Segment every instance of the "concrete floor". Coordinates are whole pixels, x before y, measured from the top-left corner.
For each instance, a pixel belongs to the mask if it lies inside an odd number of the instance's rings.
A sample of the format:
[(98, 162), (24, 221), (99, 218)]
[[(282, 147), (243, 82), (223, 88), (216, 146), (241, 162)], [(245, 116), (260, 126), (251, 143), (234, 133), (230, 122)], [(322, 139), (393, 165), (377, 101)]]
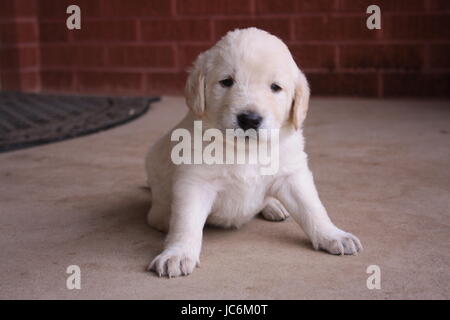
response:
[[(450, 299), (450, 166), (450, 101), (376, 100), (350, 99), (313, 99), (306, 125), (307, 149), (319, 192), (332, 218), (338, 226), (359, 236), (365, 248), (361, 255), (340, 257), (313, 251), (304, 234), (291, 219), (281, 223), (270, 222), (257, 218), (239, 230), (206, 229), (205, 233), (201, 267), (188, 277), (172, 279), (160, 278), (144, 271), (148, 263), (161, 250), (164, 235), (146, 226), (145, 217), (150, 205), (148, 192), (141, 188), (145, 183), (143, 159), (148, 146), (167, 128), (183, 116), (185, 109), (182, 97), (164, 97), (146, 115), (131, 123), (108, 131), (72, 140), (0, 155), (0, 298), (55, 299), (78, 299), (82, 298), (195, 299), (413, 299), (417, 298)], [(81, 268), (81, 290), (66, 290), (66, 267), (78, 264)], [(381, 290), (369, 290), (366, 286), (368, 265), (378, 265), (381, 269)]]

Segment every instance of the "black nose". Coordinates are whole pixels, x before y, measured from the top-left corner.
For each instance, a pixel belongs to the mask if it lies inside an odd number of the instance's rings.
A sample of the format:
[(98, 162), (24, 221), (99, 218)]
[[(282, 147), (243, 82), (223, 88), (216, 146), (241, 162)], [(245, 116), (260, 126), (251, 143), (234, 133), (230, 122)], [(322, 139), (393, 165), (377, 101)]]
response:
[(260, 115), (254, 112), (250, 111), (246, 111), (237, 115), (238, 124), (240, 128), (244, 130), (251, 129), (258, 129), (263, 119)]

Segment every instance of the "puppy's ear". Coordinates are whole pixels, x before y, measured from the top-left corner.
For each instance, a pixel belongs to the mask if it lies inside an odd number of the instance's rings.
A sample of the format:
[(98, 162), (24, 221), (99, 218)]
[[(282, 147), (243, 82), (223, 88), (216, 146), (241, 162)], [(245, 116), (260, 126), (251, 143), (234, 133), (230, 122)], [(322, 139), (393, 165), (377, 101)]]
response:
[(194, 66), (189, 75), (186, 83), (185, 90), (186, 102), (191, 111), (198, 116), (202, 116), (205, 108), (205, 66), (204, 67), (205, 54), (201, 54), (197, 59), (194, 64)]
[(304, 120), (305, 120), (309, 104), (310, 92), (309, 86), (306, 78), (304, 74), (299, 70), (297, 79), (296, 81), (294, 98), (292, 104), (292, 110), (291, 108), (292, 115), (292, 119), (294, 126), (296, 130), (300, 129)]

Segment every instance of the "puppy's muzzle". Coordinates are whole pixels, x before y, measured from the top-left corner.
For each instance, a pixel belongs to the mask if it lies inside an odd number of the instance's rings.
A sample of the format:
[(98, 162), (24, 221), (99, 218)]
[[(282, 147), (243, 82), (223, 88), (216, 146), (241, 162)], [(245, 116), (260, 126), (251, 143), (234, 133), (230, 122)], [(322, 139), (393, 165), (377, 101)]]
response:
[(264, 118), (259, 115), (259, 114), (252, 111), (245, 111), (243, 112), (238, 114), (237, 117), (237, 121), (240, 128), (244, 130), (252, 129), (256, 129), (255, 130), (259, 128)]

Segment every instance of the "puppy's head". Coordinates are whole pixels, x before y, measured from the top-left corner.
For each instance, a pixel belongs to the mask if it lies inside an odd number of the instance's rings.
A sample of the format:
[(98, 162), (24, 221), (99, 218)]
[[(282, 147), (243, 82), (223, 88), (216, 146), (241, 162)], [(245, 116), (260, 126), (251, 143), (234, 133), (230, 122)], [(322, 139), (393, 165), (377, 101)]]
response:
[(309, 89), (307, 80), (294, 61), (286, 45), (278, 38), (264, 31), (254, 28), (230, 31), (215, 46), (199, 55), (189, 76), (186, 85), (186, 97), (187, 103), (192, 112), (204, 121), (205, 127), (213, 127), (221, 130), (228, 129), (279, 129), (285, 126), (292, 126), (296, 129), (300, 128), (306, 115), (309, 99)]

